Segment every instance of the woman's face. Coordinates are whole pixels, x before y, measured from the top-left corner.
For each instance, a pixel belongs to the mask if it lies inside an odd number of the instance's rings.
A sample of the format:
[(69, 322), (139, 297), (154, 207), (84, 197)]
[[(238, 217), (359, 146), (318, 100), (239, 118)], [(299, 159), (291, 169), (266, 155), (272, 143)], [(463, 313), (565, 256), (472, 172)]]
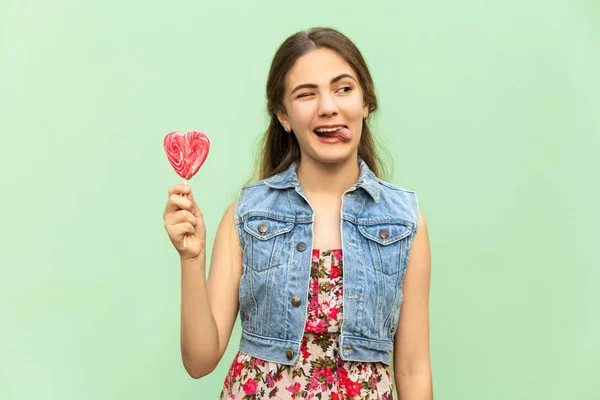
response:
[[(357, 77), (351, 66), (334, 51), (327, 48), (318, 48), (299, 58), (287, 76), (283, 103), (286, 111), (277, 113), (279, 121), (288, 132), (295, 134), (303, 154), (324, 162), (335, 162), (356, 154), (362, 131), (362, 120), (368, 116), (368, 105), (364, 104), (362, 90)], [(319, 131), (324, 127), (331, 132)]]

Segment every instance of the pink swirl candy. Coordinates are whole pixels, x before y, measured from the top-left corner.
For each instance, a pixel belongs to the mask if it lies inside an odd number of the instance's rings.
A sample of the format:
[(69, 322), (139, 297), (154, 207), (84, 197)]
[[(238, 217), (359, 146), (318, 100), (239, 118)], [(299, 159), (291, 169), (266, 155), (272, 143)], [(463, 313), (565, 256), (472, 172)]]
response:
[(164, 147), (169, 161), (176, 173), (184, 179), (188, 180), (196, 174), (205, 161), (208, 155), (210, 147), (210, 142), (207, 136), (203, 132), (193, 131), (186, 133), (174, 131), (167, 134), (164, 139)]

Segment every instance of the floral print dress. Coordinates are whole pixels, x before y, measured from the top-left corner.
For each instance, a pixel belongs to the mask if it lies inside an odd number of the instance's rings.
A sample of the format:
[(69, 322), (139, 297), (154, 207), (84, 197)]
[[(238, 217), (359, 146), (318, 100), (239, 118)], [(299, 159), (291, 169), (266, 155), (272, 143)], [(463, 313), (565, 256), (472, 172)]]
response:
[(318, 399), (322, 400), (361, 399), (375, 399), (388, 400), (393, 399), (393, 386), (391, 377), (386, 365), (380, 362), (367, 362), (345, 361), (340, 358), (338, 344), (339, 329), (343, 318), (342, 302), (343, 290), (342, 284), (343, 268), (342, 249), (326, 250), (312, 249), (311, 278), (308, 299), (308, 314), (301, 346), (301, 355), (294, 365), (286, 365), (259, 359), (239, 351), (236, 355), (225, 379), (220, 399), (252, 400), (259, 399)]

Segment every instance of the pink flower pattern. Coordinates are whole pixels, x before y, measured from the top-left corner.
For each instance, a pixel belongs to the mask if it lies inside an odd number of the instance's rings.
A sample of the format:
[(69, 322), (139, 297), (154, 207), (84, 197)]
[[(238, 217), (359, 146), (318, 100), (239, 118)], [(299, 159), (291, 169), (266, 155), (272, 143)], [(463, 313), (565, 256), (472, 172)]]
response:
[(342, 301), (343, 258), (341, 249), (321, 251), (313, 248), (311, 268), (311, 282), (309, 288), (307, 317), (300, 355), (295, 364), (290, 366), (262, 360), (242, 352), (237, 353), (225, 379), (220, 399), (244, 400), (289, 398), (294, 399), (332, 399), (336, 400), (363, 399), (373, 399), (390, 400), (394, 399), (393, 385), (390, 373), (385, 364), (378, 362), (343, 361), (339, 355), (338, 339), (340, 325), (343, 318)]

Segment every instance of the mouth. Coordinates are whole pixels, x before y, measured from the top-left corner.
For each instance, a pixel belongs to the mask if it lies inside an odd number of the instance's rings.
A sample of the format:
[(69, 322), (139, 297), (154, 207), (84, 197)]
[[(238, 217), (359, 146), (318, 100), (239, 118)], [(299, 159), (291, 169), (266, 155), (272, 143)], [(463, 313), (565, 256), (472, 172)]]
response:
[(336, 125), (338, 126), (326, 127), (320, 127), (316, 129), (313, 130), (313, 133), (320, 137), (329, 137), (336, 136), (339, 130), (343, 128), (349, 128), (345, 125)]

